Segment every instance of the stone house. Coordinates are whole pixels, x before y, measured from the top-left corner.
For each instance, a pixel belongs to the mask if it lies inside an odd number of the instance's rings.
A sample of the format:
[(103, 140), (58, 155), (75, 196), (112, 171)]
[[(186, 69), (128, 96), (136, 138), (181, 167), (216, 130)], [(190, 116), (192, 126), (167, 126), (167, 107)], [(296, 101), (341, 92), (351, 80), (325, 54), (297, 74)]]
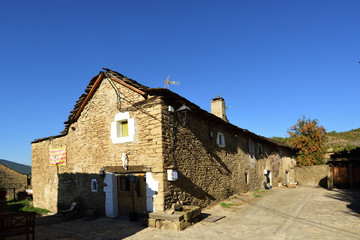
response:
[(16, 163), (8, 160), (0, 159), (0, 185), (7, 190), (7, 199), (18, 199), (19, 195), (25, 196), (27, 187), (30, 185), (31, 179), (31, 167), (26, 165)]
[[(292, 150), (286, 145), (263, 137), (229, 123), (225, 114), (225, 100), (219, 96), (211, 101), (212, 113), (207, 112), (183, 97), (165, 88), (149, 88), (114, 71), (105, 69), (90, 81), (84, 94), (80, 97), (65, 123), (65, 129), (60, 135), (37, 139), (32, 142), (32, 165), (34, 205), (55, 212), (61, 208), (68, 207), (75, 198), (80, 199), (85, 209), (95, 209), (109, 217), (116, 217), (120, 215), (127, 215), (131, 212), (162, 212), (178, 201), (203, 207), (213, 202), (219, 201), (235, 194), (264, 187), (264, 181), (271, 185), (293, 181), (293, 169), (296, 163), (291, 158)], [(52, 152), (61, 151), (65, 154), (56, 159), (62, 159), (60, 164), (49, 163), (49, 157), (53, 162)]]

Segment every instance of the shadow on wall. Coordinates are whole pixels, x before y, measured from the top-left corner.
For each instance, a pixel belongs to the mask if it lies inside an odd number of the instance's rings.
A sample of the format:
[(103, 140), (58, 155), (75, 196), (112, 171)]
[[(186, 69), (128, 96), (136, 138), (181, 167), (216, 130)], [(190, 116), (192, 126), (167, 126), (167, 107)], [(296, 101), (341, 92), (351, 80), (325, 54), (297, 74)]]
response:
[(334, 195), (327, 195), (327, 197), (342, 201), (348, 203), (346, 207), (355, 213), (360, 214), (360, 190), (356, 189), (357, 190), (340, 189), (336, 189), (332, 191), (334, 191), (337, 193)]
[(323, 178), (319, 181), (318, 185), (320, 186), (320, 187), (328, 189), (328, 177), (327, 176)]
[[(216, 200), (213, 196), (204, 191), (203, 189), (192, 182), (193, 181), (181, 173), (179, 171), (178, 180), (171, 183), (186, 193), (187, 196), (185, 197), (191, 196), (201, 200), (204, 200), (209, 203), (211, 201)], [(189, 201), (191, 199), (179, 199), (185, 202)]]
[(79, 209), (82, 216), (85, 216), (87, 210), (95, 210), (101, 215), (105, 215), (105, 194), (103, 191), (104, 185), (104, 177), (98, 174), (68, 173), (64, 173), (62, 174), (58, 174), (58, 210), (68, 210), (73, 202), (78, 202)]

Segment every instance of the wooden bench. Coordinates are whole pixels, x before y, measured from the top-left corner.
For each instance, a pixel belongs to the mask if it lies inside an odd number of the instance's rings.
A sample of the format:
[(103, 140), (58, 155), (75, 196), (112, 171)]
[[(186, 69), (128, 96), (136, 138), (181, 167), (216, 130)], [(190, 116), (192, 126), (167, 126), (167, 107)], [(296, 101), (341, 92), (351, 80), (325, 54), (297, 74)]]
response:
[(36, 213), (34, 212), (20, 212), (16, 213), (8, 212), (3, 212), (5, 213), (0, 213), (0, 240), (2, 240), (6, 237), (22, 235), (27, 235), (27, 240), (29, 240), (29, 235), (31, 234), (33, 240), (35, 239), (35, 223)]

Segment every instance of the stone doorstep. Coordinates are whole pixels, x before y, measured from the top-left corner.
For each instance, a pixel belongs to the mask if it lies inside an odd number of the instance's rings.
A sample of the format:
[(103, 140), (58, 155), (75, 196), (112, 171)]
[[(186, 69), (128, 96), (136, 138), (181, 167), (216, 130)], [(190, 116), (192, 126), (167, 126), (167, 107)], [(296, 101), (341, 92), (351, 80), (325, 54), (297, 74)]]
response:
[(201, 211), (200, 207), (188, 206), (184, 206), (185, 211), (175, 211), (177, 212), (171, 214), (164, 212), (155, 212), (149, 213), (148, 224), (149, 228), (150, 227), (167, 230), (171, 230), (180, 231), (184, 229), (189, 226), (198, 222), (198, 219), (201, 213)]
[(191, 223), (183, 220), (184, 221), (177, 222), (166, 220), (153, 219), (149, 218), (148, 221), (148, 227), (149, 227), (166, 230), (171, 230), (180, 231), (191, 225)]
[(176, 222), (180, 222), (184, 220), (184, 216), (181, 214), (173, 213), (175, 214), (169, 214), (162, 212), (153, 212), (149, 213), (149, 219), (164, 220), (172, 221)]
[(191, 221), (191, 220), (199, 217), (201, 213), (201, 211), (200, 207), (192, 207), (184, 206), (183, 209), (189, 211), (175, 211), (176, 214), (180, 214), (183, 215), (185, 220), (187, 221)]

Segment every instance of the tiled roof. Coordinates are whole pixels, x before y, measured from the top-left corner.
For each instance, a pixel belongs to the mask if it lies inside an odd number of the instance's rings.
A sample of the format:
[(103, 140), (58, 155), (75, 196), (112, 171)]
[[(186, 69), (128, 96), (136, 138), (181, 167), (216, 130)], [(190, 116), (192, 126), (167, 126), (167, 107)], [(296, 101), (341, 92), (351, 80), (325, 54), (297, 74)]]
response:
[(65, 136), (68, 132), (70, 125), (77, 120), (77, 116), (79, 115), (82, 110), (81, 108), (86, 102), (86, 101), (90, 100), (98, 85), (96, 85), (97, 81), (101, 81), (102, 77), (107, 77), (134, 88), (138, 90), (143, 94), (145, 98), (149, 95), (160, 96), (173, 102), (177, 103), (181, 106), (182, 104), (186, 104), (195, 114), (201, 115), (206, 118), (230, 128), (237, 132), (241, 133), (260, 140), (266, 141), (277, 146), (285, 147), (290, 148), (288, 145), (253, 133), (245, 129), (240, 128), (202, 109), (198, 106), (185, 98), (165, 88), (150, 88), (139, 83), (115, 71), (106, 68), (102, 68), (107, 72), (101, 72), (96, 76), (91, 79), (86, 89), (85, 88), (85, 93), (80, 96), (79, 100), (77, 100), (73, 110), (71, 111), (67, 121), (64, 122), (65, 128), (60, 135), (53, 136), (37, 139), (31, 143), (34, 143), (54, 138)]

